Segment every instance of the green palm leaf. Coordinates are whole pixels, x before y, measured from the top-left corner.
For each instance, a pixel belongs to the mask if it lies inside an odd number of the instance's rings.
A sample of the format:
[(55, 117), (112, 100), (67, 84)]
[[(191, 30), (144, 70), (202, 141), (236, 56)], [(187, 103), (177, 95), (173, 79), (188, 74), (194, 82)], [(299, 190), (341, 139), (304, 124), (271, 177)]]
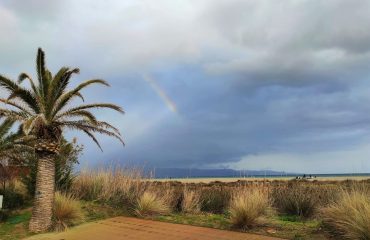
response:
[[(21, 126), (21, 130), (28, 135), (33, 135), (39, 139), (46, 139), (49, 141), (58, 141), (61, 137), (62, 129), (73, 129), (82, 131), (90, 137), (101, 148), (94, 134), (97, 133), (107, 135), (115, 138), (123, 143), (119, 130), (107, 122), (99, 121), (95, 115), (89, 110), (100, 109), (110, 109), (124, 114), (124, 112), (121, 107), (110, 103), (104, 103), (84, 104), (75, 106), (71, 106), (72, 100), (77, 97), (81, 98), (84, 101), (81, 91), (90, 86), (96, 84), (106, 86), (110, 86), (107, 82), (101, 79), (94, 79), (82, 82), (75, 87), (70, 88), (70, 82), (73, 75), (81, 71), (77, 68), (62, 67), (54, 76), (46, 67), (45, 54), (40, 47), (37, 52), (36, 65), (37, 79), (36, 83), (27, 73), (21, 73), (18, 78), (18, 81), (14, 81), (4, 76), (0, 75), (0, 86), (7, 90), (10, 94), (5, 98), (0, 98), (0, 102), (10, 108), (0, 108), (0, 116), (6, 117), (11, 121), (18, 121)], [(28, 87), (21, 86), (26, 80), (29, 84)]]

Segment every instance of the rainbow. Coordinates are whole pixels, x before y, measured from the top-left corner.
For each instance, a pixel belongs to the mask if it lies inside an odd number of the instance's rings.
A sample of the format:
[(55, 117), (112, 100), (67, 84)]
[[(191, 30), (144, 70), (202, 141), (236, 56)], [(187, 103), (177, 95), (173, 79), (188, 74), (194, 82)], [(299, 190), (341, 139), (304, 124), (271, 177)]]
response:
[(153, 89), (157, 94), (163, 101), (168, 108), (168, 109), (174, 113), (177, 113), (178, 111), (176, 105), (169, 97), (166, 93), (158, 84), (153, 78), (148, 75), (144, 74), (143, 77), (143, 78)]

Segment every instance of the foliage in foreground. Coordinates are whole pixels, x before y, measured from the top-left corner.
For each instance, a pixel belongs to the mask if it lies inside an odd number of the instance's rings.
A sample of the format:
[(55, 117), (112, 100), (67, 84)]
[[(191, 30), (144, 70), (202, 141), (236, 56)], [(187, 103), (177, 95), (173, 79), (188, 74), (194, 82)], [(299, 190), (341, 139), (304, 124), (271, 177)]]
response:
[(85, 170), (81, 171), (74, 181), (71, 190), (74, 195), (80, 199), (88, 201), (97, 201), (106, 204), (119, 205), (124, 206), (127, 208), (133, 208), (136, 203), (137, 198), (143, 193), (149, 184), (143, 181), (139, 170), (133, 169), (125, 169), (117, 168), (115, 169), (102, 169), (94, 171), (92, 170)]
[(319, 185), (314, 185), (305, 183), (301, 183), (289, 182), (282, 185), (273, 187), (271, 192), (271, 196), (274, 206), (278, 209), (280, 213), (285, 214), (298, 216), (303, 218), (307, 218), (311, 217), (316, 214), (318, 208), (325, 205), (333, 199), (335, 195), (334, 193), (338, 190), (337, 186), (332, 187)]
[(11, 179), (13, 180), (6, 181), (3, 187), (4, 188), (0, 188), (0, 195), (3, 195), (3, 209), (10, 210), (15, 210), (20, 208), (24, 208), (28, 203), (29, 197), (27, 194), (27, 191), (24, 186), (21, 182), (15, 179)]
[[(28, 226), (31, 215), (31, 208), (26, 209), (11, 211), (9, 217), (5, 222), (0, 222), (0, 240), (16, 240), (23, 239), (31, 234), (28, 230)], [(103, 206), (99, 204), (91, 202), (80, 201), (84, 215), (84, 222), (100, 220), (112, 217), (125, 215), (126, 213), (119, 209), (108, 206), (107, 205)]]
[(241, 189), (240, 191), (236, 191), (232, 197), (230, 202), (230, 206), (229, 210), (230, 214), (230, 219), (233, 225), (238, 228), (247, 229), (251, 228), (256, 225), (258, 219), (266, 213), (269, 207), (269, 203), (268, 196), (267, 192), (262, 189), (255, 188), (251, 189)]
[(27, 230), (28, 223), (30, 219), (31, 215), (31, 213), (29, 209), (27, 210), (23, 210), (15, 212), (14, 211), (4, 223), (0, 223), (0, 239), (5, 240), (13, 240), (24, 239), (25, 237), (29, 235), (29, 233)]
[(330, 231), (336, 235), (341, 235), (348, 239), (370, 240), (370, 196), (369, 192), (364, 189), (355, 189), (353, 190), (342, 190), (338, 199), (334, 202), (328, 206), (322, 209), (322, 214), (324, 225), (329, 228)]
[(164, 215), (170, 213), (170, 207), (168, 202), (166, 198), (165, 200), (161, 195), (156, 192), (152, 191), (146, 191), (138, 198), (137, 203), (135, 210), (135, 215), (143, 217), (143, 216), (147, 216)]
[(200, 211), (200, 193), (195, 190), (191, 190), (185, 186), (183, 192), (183, 197), (181, 206), (182, 210), (182, 212), (187, 213), (199, 213)]
[(54, 208), (55, 226), (55, 230), (59, 231), (63, 231), (69, 227), (67, 226), (70, 226), (82, 221), (84, 217), (82, 211), (80, 202), (73, 197), (72, 195), (68, 194), (63, 194), (59, 192), (56, 192), (55, 197)]
[(231, 190), (227, 188), (214, 186), (213, 187), (209, 187), (201, 189), (201, 195), (200, 199), (201, 203), (201, 211), (218, 214), (223, 213), (227, 210), (231, 196)]

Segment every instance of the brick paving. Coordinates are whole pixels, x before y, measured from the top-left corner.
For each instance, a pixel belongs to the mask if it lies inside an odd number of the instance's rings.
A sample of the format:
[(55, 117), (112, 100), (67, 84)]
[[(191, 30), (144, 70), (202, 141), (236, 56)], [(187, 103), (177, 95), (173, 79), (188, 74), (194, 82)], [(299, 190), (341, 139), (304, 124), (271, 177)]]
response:
[(121, 217), (117, 217), (109, 219), (81, 225), (64, 232), (58, 233), (53, 233), (37, 235), (27, 239), (30, 240), (110, 240), (119, 240), (123, 239), (144, 240), (226, 240), (278, 240), (279, 238), (257, 235), (253, 234), (236, 232), (200, 227), (185, 225), (160, 222), (135, 218)]

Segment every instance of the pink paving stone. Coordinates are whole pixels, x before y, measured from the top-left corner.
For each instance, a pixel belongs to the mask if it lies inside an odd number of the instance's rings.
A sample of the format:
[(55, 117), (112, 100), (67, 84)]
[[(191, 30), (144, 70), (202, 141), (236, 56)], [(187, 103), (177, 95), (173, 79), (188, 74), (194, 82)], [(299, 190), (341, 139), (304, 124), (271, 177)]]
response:
[(30, 240), (122, 240), (130, 240), (185, 240), (278, 240), (278, 238), (253, 234), (236, 232), (193, 226), (168, 223), (125, 217), (117, 217), (109, 219), (85, 224), (71, 229), (65, 232), (57, 233), (53, 233), (37, 235), (27, 239)]

